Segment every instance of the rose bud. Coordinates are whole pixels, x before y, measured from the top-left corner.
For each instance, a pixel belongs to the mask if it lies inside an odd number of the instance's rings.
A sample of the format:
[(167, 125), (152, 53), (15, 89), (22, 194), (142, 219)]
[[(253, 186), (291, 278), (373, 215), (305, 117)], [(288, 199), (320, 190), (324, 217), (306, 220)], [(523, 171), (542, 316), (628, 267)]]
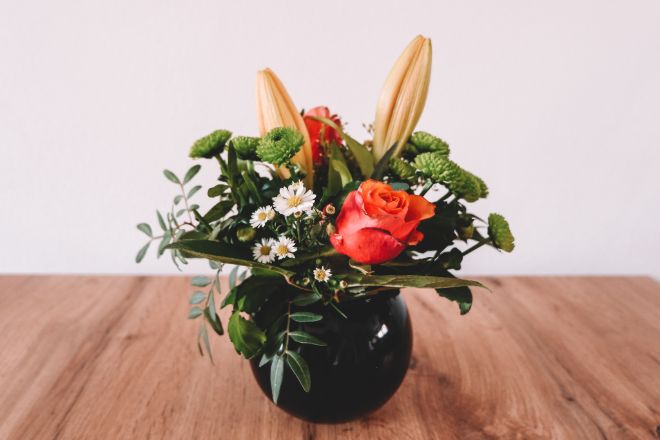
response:
[(336, 209), (333, 204), (328, 204), (324, 207), (323, 212), (323, 214), (331, 216), (335, 214), (336, 213)]
[(420, 222), (434, 216), (435, 206), (421, 196), (393, 190), (391, 186), (374, 180), (367, 180), (361, 184), (358, 190), (349, 193), (336, 220), (336, 233), (330, 235), (331, 244), (339, 252), (362, 264), (379, 264), (394, 259), (408, 246), (417, 245), (423, 238), (423, 234), (416, 230)]
[(315, 166), (319, 166), (325, 164), (325, 158), (323, 144), (330, 144), (333, 142), (341, 144), (342, 139), (335, 129), (312, 117), (320, 117), (329, 119), (339, 126), (341, 126), (341, 121), (337, 115), (332, 115), (327, 107), (319, 106), (306, 111), (303, 117), (310, 138), (312, 151), (312, 159)]

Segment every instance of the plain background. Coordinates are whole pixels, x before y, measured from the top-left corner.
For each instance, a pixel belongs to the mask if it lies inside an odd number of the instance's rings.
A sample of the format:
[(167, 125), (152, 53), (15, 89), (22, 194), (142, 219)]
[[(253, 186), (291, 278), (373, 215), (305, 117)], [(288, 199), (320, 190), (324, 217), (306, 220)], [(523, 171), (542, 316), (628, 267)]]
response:
[[(434, 61), (428, 105), (418, 126), (448, 140), (455, 160), (487, 181), (492, 196), (472, 207), (476, 213), (502, 212), (510, 221), (518, 242), (513, 255), (483, 250), (466, 259), (465, 273), (491, 274), (660, 274), (660, 237), (657, 226), (660, 216), (660, 15), (659, 1), (500, 1), (456, 2), (434, 1), (226, 2), (154, 1), (0, 1), (0, 165), (0, 272), (174, 273), (169, 259), (148, 258), (139, 266), (133, 261), (145, 237), (134, 226), (143, 220), (155, 224), (155, 208), (167, 208), (177, 189), (161, 176), (163, 167), (181, 173), (193, 163), (186, 156), (192, 141), (216, 128), (229, 128), (239, 134), (256, 134), (254, 72), (268, 65), (280, 76), (299, 107), (326, 105), (343, 117), (351, 134), (363, 139), (362, 123), (372, 122), (377, 97), (389, 68), (405, 46), (418, 32), (433, 39)], [(214, 181), (215, 171), (210, 161), (198, 180), (208, 186)], [(205, 265), (194, 265), (190, 271), (202, 271)]]

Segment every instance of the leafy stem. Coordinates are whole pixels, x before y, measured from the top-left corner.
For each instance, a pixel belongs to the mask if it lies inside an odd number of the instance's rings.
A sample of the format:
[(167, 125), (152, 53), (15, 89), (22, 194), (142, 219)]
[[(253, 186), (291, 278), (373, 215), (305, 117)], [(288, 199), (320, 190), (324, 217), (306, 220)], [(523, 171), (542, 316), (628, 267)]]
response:
[(464, 256), (472, 252), (486, 244), (488, 244), (491, 240), (487, 238), (480, 241), (474, 245), (464, 251), (463, 251), (462, 255)]
[(183, 183), (179, 183), (180, 189), (181, 189), (182, 197), (188, 216), (189, 220), (189, 224), (194, 226), (188, 199)]

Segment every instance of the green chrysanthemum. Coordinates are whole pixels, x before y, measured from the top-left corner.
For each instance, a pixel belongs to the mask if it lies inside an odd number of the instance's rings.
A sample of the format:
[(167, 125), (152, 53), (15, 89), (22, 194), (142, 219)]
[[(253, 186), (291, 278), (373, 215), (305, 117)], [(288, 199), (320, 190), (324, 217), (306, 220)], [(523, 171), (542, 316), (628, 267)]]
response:
[(453, 193), (469, 202), (473, 202), (482, 197), (486, 197), (488, 193), (488, 189), (482, 179), (465, 170), (442, 154), (435, 152), (420, 153), (414, 160), (414, 164), (423, 174), (434, 182), (442, 184), (448, 188)]
[(399, 158), (392, 158), (389, 164), (390, 170), (393, 174), (403, 180), (407, 180), (415, 176), (416, 169), (412, 165), (405, 161)]
[(216, 130), (210, 134), (196, 141), (191, 148), (189, 154), (190, 158), (209, 158), (213, 157), (221, 152), (232, 134), (230, 131), (224, 130)]
[(441, 139), (426, 132), (419, 131), (414, 133), (413, 133), (409, 140), (408, 148), (410, 149), (412, 153), (416, 154), (428, 152), (434, 152), (445, 156), (449, 155), (449, 145)]
[(262, 161), (278, 165), (286, 163), (299, 151), (304, 142), (304, 138), (301, 133), (291, 128), (285, 127), (278, 127), (267, 133), (260, 141), (256, 151), (258, 156)]
[(491, 213), (488, 218), (488, 233), (495, 247), (506, 252), (510, 252), (515, 248), (514, 239), (507, 221), (502, 215), (495, 213)]
[(232, 144), (239, 158), (246, 160), (252, 160), (256, 159), (256, 153), (260, 138), (244, 136), (235, 137), (232, 141)]

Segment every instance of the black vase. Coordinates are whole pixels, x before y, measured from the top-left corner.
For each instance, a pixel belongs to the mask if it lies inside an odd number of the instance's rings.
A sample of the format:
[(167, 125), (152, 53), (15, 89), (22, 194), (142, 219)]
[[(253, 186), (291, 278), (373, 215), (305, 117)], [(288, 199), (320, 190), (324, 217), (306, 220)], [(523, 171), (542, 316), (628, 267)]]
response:
[[(312, 381), (311, 389), (308, 393), (304, 392), (293, 373), (286, 369), (277, 405), (291, 415), (314, 423), (338, 423), (360, 418), (382, 406), (398, 389), (408, 369), (412, 347), (412, 333), (410, 320), (406, 306), (398, 291), (390, 291), (365, 299), (356, 299), (339, 305), (346, 318), (342, 317), (333, 308), (320, 306), (314, 311), (323, 315), (323, 320), (314, 323), (298, 324), (297, 328), (316, 336), (327, 343), (326, 347), (300, 345), (295, 349), (308, 363)], [(270, 378), (270, 365), (259, 367), (259, 357), (251, 360), (252, 371), (263, 392), (271, 399)]]

